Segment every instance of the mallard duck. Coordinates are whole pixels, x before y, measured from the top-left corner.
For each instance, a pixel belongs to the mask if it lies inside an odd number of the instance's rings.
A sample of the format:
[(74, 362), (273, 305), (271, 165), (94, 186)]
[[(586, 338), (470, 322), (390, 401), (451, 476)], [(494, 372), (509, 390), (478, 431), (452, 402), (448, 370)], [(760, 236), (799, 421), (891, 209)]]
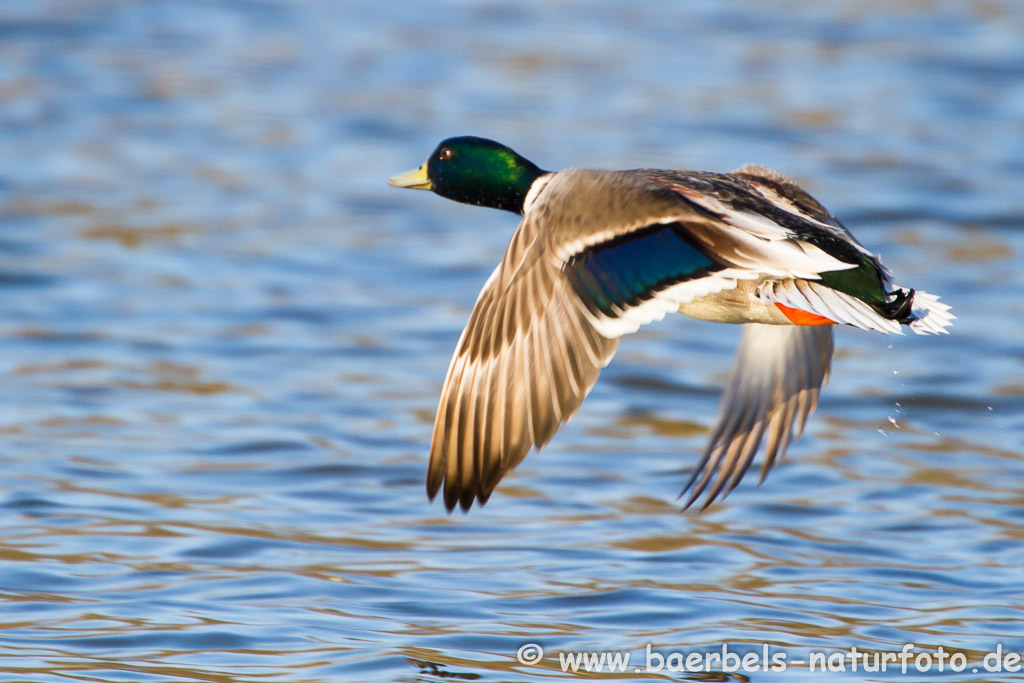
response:
[(903, 326), (919, 334), (944, 332), (954, 318), (938, 297), (892, 284), (890, 272), (831, 213), (786, 175), (751, 164), (729, 173), (642, 169), (619, 171), (570, 169), (549, 173), (496, 141), (467, 136), (444, 139), (420, 168), (387, 179), (391, 186), (426, 190), (458, 202), (506, 210), (523, 216), (501, 261), (483, 285), (448, 369), (434, 425), (426, 485), (430, 500), (442, 489), (447, 510), (486, 502), (499, 481), (522, 461), (533, 446), (540, 450), (575, 412), (617, 349), (619, 338), (674, 311), (702, 320), (744, 324), (738, 352), (709, 443), (683, 492), (690, 491), (685, 510), (707, 490), (702, 509), (733, 489), (747, 471), (761, 443), (765, 441), (761, 480), (789, 445), (795, 428), (799, 436), (829, 372), (833, 349), (833, 325), (844, 324), (884, 333), (900, 333)]

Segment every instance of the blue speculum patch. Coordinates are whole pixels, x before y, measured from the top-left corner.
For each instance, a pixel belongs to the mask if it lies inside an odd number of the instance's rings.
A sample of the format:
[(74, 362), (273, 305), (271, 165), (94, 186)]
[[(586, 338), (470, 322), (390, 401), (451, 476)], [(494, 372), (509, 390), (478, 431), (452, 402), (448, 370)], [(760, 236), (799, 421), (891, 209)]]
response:
[(588, 247), (571, 258), (563, 268), (577, 292), (590, 308), (610, 317), (617, 317), (622, 311), (652, 298), (660, 291), (684, 281), (698, 278), (724, 268), (694, 246), (682, 225), (677, 223), (655, 225), (617, 237), (610, 241)]

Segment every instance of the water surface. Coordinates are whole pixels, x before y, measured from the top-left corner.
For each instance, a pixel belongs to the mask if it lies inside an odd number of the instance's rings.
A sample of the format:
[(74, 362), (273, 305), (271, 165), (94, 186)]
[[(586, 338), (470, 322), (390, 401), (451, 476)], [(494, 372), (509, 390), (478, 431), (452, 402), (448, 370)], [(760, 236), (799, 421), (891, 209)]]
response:
[[(763, 643), (797, 661), (814, 652), (948, 649), (971, 659), (963, 674), (908, 674), (909, 679), (993, 680), (979, 665), (990, 650), (1024, 651), (1024, 360), (1020, 215), (1024, 209), (1024, 11), (1014, 2), (791, 2), (757, 8), (743, 2), (615, 3), (119, 2), (22, 1), (0, 7), (0, 523), (0, 679), (42, 681), (562, 681), (558, 653), (588, 651), (759, 651)], [(386, 187), (384, 177), (419, 164), (441, 137), (480, 134), (508, 142), (545, 168), (667, 166), (725, 171), (755, 161), (798, 177), (897, 272), (897, 282), (941, 294), (959, 316), (952, 336), (891, 338), (841, 329), (833, 376), (804, 438), (760, 489), (751, 480), (704, 514), (679, 514), (676, 497), (707, 438), (738, 330), (676, 317), (628, 339), (574, 421), (502, 483), (487, 507), (449, 516), (423, 494), (426, 453), (439, 386), (469, 309), (515, 226), (514, 217)], [(783, 672), (749, 673), (753, 681), (822, 680), (801, 665)], [(534, 667), (515, 660), (527, 642), (548, 652)], [(903, 676), (860, 672), (829, 675), (844, 680), (895, 680)], [(681, 680), (681, 673), (628, 672), (638, 680)]]

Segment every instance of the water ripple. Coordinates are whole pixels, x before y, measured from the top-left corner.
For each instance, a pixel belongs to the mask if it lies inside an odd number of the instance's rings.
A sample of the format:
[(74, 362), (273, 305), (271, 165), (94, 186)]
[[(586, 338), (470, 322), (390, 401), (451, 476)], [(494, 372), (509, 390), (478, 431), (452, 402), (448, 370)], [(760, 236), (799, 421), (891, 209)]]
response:
[[(711, 651), (759, 652), (763, 642), (797, 661), (816, 651), (898, 652), (904, 643), (961, 652), (976, 666), (1000, 643), (1007, 652), (1024, 652), (1021, 610), (1024, 396), (1022, 281), (1021, 9), (1016, 3), (790, 2), (764, 9), (737, 2), (490, 5), (452, 0), (434, 5), (310, 2), (85, 4), (17, 1), (0, 8), (0, 335), (4, 339), (0, 465), (0, 662), (9, 679), (38, 681), (567, 680), (556, 654), (575, 651)], [(423, 475), (434, 409), (447, 362), (478, 291), (516, 226), (514, 217), (391, 190), (382, 179), (414, 164), (443, 137), (461, 132), (505, 139), (544, 166), (732, 168), (751, 161), (773, 166), (803, 181), (907, 283), (940, 293), (960, 317), (949, 338), (886, 338), (840, 329), (832, 378), (802, 440), (761, 488), (748, 481), (705, 514), (679, 514), (676, 497), (702, 450), (736, 341), (735, 328), (671, 319), (628, 339), (574, 420), (499, 487), (486, 507), (449, 516), (425, 499)], [(751, 680), (817, 680), (806, 665), (748, 674)], [(548, 655), (534, 667), (515, 660), (524, 643), (541, 643)], [(921, 679), (991, 680), (995, 674), (968, 670), (959, 674), (920, 673)], [(846, 671), (845, 680), (890, 680), (895, 676)], [(636, 674), (636, 680), (684, 679), (662, 672)]]

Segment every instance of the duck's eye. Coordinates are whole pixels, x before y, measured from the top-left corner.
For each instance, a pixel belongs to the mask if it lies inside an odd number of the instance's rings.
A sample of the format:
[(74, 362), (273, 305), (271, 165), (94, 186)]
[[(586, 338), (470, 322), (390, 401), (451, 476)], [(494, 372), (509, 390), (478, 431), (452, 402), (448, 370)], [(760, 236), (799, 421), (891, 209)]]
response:
[(452, 159), (454, 155), (450, 148), (445, 147), (438, 151), (438, 157), (440, 161), (448, 161)]

